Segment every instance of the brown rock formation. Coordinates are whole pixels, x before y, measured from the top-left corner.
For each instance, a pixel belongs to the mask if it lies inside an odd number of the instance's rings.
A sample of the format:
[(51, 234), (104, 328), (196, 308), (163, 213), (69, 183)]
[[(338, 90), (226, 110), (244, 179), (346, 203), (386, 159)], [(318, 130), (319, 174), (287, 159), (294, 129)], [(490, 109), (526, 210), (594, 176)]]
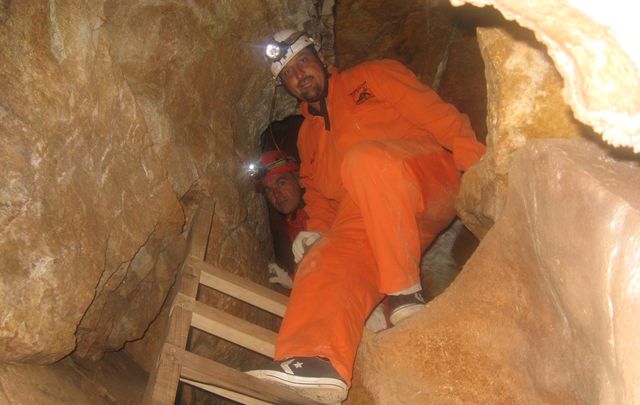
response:
[(85, 361), (78, 363), (70, 358), (66, 358), (47, 367), (25, 364), (0, 363), (0, 403), (25, 405), (52, 404), (131, 405), (137, 405), (141, 403), (148, 375), (136, 364), (120, 351), (119, 353), (109, 353), (98, 362)]
[(426, 83), (431, 84), (436, 76), (436, 71), (446, 49), (452, 29), (451, 8), (446, 1), (433, 1), (425, 2), (420, 0), (404, 1), (393, 0), (384, 2), (356, 0), (337, 1), (335, 12), (336, 52), (336, 64), (341, 68), (347, 68), (364, 61), (383, 57), (399, 60), (415, 72), (418, 77)]
[(564, 80), (564, 99), (571, 107), (576, 117), (602, 135), (604, 140), (616, 146), (631, 146), (636, 153), (640, 152), (640, 53), (635, 39), (638, 33), (637, 22), (630, 2), (575, 2), (568, 0), (540, 0), (533, 2), (524, 2), (517, 0), (450, 0), (453, 5), (468, 3), (478, 6), (492, 5), (508, 19), (517, 21), (522, 26), (533, 30), (539, 40), (546, 45), (548, 52)]
[[(14, 361), (51, 362), (71, 352), (76, 346), (76, 332), (83, 336), (86, 329), (101, 330), (101, 347), (122, 345), (122, 336), (138, 336), (145, 328), (136, 324), (150, 321), (155, 315), (135, 302), (159, 305), (172, 280), (167, 274), (176, 264), (167, 246), (179, 238), (184, 219), (180, 205), (166, 178), (165, 169), (150, 147), (145, 123), (133, 95), (110, 59), (108, 43), (98, 28), (102, 21), (101, 9), (82, 2), (50, 3), (10, 2), (0, 33), (1, 50), (0, 89), (2, 100), (0, 127), (3, 154), (0, 163), (3, 173), (0, 259), (2, 298), (2, 333), (0, 337), (0, 359)], [(83, 326), (78, 326), (91, 303), (100, 316), (89, 315)], [(104, 298), (112, 294), (117, 298), (110, 309), (104, 308)]]
[(423, 404), (476, 403), (561, 404), (575, 403), (636, 404), (640, 396), (637, 380), (640, 376), (640, 350), (636, 344), (635, 316), (640, 308), (640, 294), (634, 286), (640, 270), (638, 236), (640, 224), (640, 165), (636, 162), (618, 162), (598, 146), (582, 140), (543, 140), (527, 145), (516, 155), (509, 177), (509, 193), (503, 213), (451, 287), (410, 320), (367, 341), (362, 347), (357, 361), (366, 387), (377, 403)]
[(467, 227), (478, 237), (482, 237), (500, 215), (506, 198), (507, 182), (513, 153), (532, 139), (550, 137), (575, 137), (587, 132), (581, 124), (573, 118), (570, 108), (562, 100), (561, 92), (562, 80), (542, 46), (536, 42), (531, 33), (513, 24), (503, 24), (502, 27), (478, 28), (478, 40), (484, 61), (487, 86), (487, 102), (488, 149), (480, 164), (476, 165), (464, 176), (462, 190), (457, 203), (459, 215)]
[(0, 361), (49, 363), (77, 349), (75, 355), (98, 357), (106, 350), (120, 349), (127, 341), (139, 339), (158, 313), (172, 283), (183, 251), (183, 227), (191, 214), (193, 202), (208, 194), (216, 200), (218, 249), (210, 260), (239, 265), (236, 271), (251, 274), (263, 271), (270, 245), (262, 202), (241, 174), (242, 162), (257, 149), (259, 129), (265, 127), (271, 84), (259, 46), (274, 29), (303, 23), (309, 16), (310, 4), (285, 2), (200, 3), (163, 1), (67, 0), (46, 2), (0, 2), (0, 168), (3, 173), (0, 190), (0, 293), (2, 297), (0, 333)]

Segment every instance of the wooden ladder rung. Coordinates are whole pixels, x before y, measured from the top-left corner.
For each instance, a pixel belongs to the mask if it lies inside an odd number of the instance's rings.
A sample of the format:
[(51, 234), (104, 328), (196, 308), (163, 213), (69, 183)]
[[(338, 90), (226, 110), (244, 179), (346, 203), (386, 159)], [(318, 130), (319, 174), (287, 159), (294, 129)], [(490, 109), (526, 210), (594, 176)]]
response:
[(203, 386), (212, 386), (270, 403), (310, 405), (317, 403), (301, 396), (293, 391), (282, 386), (265, 381), (206, 358), (176, 347), (165, 347), (165, 350), (171, 350), (174, 357), (181, 365), (181, 379), (188, 384), (195, 382), (204, 390)]
[(254, 351), (263, 355), (273, 358), (275, 352), (275, 348), (274, 344), (277, 334), (272, 331), (254, 324), (202, 303), (179, 295), (176, 299), (180, 306), (186, 310), (192, 312), (191, 326)]
[(274, 355), (276, 333), (207, 305), (197, 300), (198, 291), (201, 284), (279, 316), (283, 318), (288, 301), (288, 297), (232, 273), (225, 271), (205, 262), (214, 209), (212, 201), (204, 201), (195, 214), (187, 240), (187, 250), (174, 293), (167, 327), (161, 352), (151, 373), (143, 403), (169, 405), (174, 403), (179, 381), (183, 382), (244, 404), (254, 405), (277, 404), (316, 404), (285, 387), (263, 380), (187, 351), (189, 331), (193, 327), (269, 357)]
[(247, 405), (271, 405), (272, 403), (264, 401), (242, 394), (226, 389), (219, 387), (198, 382), (184, 378), (180, 378), (180, 381), (186, 384), (196, 387), (214, 394), (225, 398), (230, 399), (236, 402)]
[(283, 317), (285, 313), (288, 301), (288, 297), (275, 291), (230, 272), (223, 270), (203, 261), (198, 261), (192, 260), (189, 264), (200, 272), (200, 283), (204, 285), (243, 301), (269, 312), (278, 316)]

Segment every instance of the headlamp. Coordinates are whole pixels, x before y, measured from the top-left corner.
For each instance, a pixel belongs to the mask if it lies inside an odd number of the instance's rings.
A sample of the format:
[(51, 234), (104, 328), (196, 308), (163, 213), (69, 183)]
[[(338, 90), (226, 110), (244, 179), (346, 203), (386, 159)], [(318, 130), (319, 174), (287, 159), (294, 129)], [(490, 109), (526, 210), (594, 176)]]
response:
[(289, 157), (285, 157), (274, 161), (264, 166), (261, 162), (256, 163), (252, 163), (248, 165), (246, 170), (248, 175), (255, 181), (259, 181), (260, 180), (267, 175), (268, 172), (286, 164), (290, 162), (296, 163), (295, 159)]
[(268, 59), (272, 61), (277, 61), (281, 59), (284, 55), (286, 51), (279, 45), (275, 43), (271, 43), (267, 45), (265, 53)]
[(263, 177), (267, 173), (264, 173), (264, 169), (260, 163), (252, 163), (248, 165), (246, 169), (248, 176), (255, 180), (256, 180)]
[(265, 54), (268, 59), (273, 62), (276, 62), (283, 58), (287, 52), (287, 51), (300, 37), (306, 33), (303, 32), (295, 32), (283, 41), (279, 42), (274, 40), (274, 41), (268, 44), (265, 50)]

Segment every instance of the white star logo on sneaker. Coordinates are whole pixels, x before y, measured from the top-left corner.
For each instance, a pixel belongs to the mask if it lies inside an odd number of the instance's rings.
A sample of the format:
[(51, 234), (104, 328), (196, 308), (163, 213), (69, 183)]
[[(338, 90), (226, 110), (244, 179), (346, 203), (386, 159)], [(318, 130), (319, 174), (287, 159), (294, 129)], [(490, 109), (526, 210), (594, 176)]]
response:
[(298, 362), (293, 364), (293, 366), (297, 368), (301, 368), (303, 365), (303, 363), (299, 361)]
[(296, 360), (294, 359), (290, 359), (290, 360), (280, 363), (280, 367), (288, 374), (293, 374), (293, 372), (289, 366)]

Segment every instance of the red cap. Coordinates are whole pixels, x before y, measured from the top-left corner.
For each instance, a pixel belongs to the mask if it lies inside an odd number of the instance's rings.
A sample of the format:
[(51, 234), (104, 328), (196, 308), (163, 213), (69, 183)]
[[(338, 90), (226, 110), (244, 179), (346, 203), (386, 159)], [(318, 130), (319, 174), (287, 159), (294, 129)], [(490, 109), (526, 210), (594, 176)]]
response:
[(295, 159), (278, 150), (264, 152), (260, 157), (260, 164), (265, 171), (265, 174), (260, 178), (255, 181), (255, 188), (257, 192), (264, 192), (263, 187), (262, 180), (270, 176), (282, 173), (298, 171), (299, 170), (299, 166)]

